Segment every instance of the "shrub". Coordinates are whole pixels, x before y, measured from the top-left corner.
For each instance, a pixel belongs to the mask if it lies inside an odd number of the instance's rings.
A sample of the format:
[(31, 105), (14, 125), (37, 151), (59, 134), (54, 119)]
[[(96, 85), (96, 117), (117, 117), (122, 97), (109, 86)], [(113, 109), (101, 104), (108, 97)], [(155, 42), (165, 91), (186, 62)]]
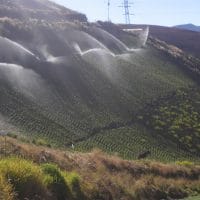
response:
[(45, 164), (41, 166), (43, 167), (42, 168), (43, 172), (47, 175), (46, 180), (46, 184), (49, 190), (51, 191), (53, 196), (58, 200), (71, 199), (71, 195), (72, 196), (69, 188), (66, 182), (64, 177), (61, 172), (61, 171), (56, 165), (50, 164)]
[(73, 172), (68, 174), (65, 173), (64, 175), (66, 179), (66, 180), (68, 183), (72, 192), (73, 198), (78, 200), (80, 199), (84, 200), (85, 198), (85, 197), (81, 189), (80, 182), (80, 177), (77, 173)]
[(153, 177), (149, 176), (148, 178), (148, 176), (144, 179), (138, 180), (135, 185), (134, 188), (134, 195), (135, 199), (139, 200), (143, 200), (154, 199), (154, 200), (161, 199), (166, 199), (167, 195), (162, 189), (156, 186), (154, 181)]
[(186, 191), (185, 192), (183, 188), (176, 186), (172, 186), (174, 187), (169, 187), (168, 190), (168, 196), (173, 199), (182, 199), (188, 196), (187, 192)]
[(181, 166), (190, 167), (194, 166), (194, 163), (190, 161), (177, 161), (176, 164)]
[(191, 187), (192, 187), (191, 183), (187, 180), (181, 179), (179, 180), (167, 179), (157, 176), (159, 177), (149, 176), (145, 176), (141, 179), (137, 181), (134, 187), (134, 197), (138, 200), (148, 200), (153, 199), (151, 200), (170, 199), (183, 199), (188, 196), (188, 194), (193, 192), (187, 192), (187, 188), (190, 184), (190, 189), (195, 190), (196, 190), (196, 187), (192, 189)]
[(41, 139), (36, 139), (38, 140), (34, 139), (33, 138), (32, 143), (39, 146), (44, 146), (51, 147), (51, 143), (50, 145), (46, 140), (39, 138)]
[[(0, 174), (2, 174), (5, 179), (12, 185), (13, 189), (16, 193), (18, 199), (23, 199), (27, 198), (31, 200), (31, 199), (44, 198), (46, 197), (46, 191), (45, 186), (43, 180), (44, 177), (41, 170), (39, 166), (36, 165), (29, 161), (24, 160), (17, 158), (6, 158), (8, 159), (1, 160), (0, 163)], [(8, 191), (9, 189), (11, 193), (11, 187), (10, 190), (7, 184)]]
[(9, 136), (9, 137), (17, 139), (18, 135), (14, 133), (8, 133), (7, 136)]

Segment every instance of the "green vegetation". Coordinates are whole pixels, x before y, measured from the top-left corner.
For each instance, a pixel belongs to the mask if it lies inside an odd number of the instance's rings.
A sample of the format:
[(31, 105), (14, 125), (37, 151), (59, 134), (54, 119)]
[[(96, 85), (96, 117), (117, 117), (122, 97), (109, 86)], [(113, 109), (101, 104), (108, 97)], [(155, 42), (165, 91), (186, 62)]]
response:
[(190, 197), (183, 200), (199, 200), (200, 198), (200, 196), (192, 196), (194, 197)]
[(193, 153), (198, 153), (200, 150), (200, 113), (199, 105), (200, 101), (200, 92), (198, 88), (193, 88), (186, 90), (180, 90), (175, 93), (171, 96), (158, 100), (152, 103), (152, 105), (148, 105), (142, 113), (145, 113), (137, 118), (141, 122), (157, 134), (161, 135), (179, 144), (189, 151)]
[(135, 124), (129, 127), (124, 127), (116, 129), (112, 129), (107, 131), (103, 131), (85, 141), (79, 143), (75, 145), (75, 149), (81, 151), (91, 151), (91, 149), (99, 148), (108, 153), (112, 154), (116, 154), (126, 159), (137, 159), (139, 154), (148, 150), (152, 153), (148, 158), (165, 162), (172, 162), (182, 160), (182, 161), (187, 160), (191, 160), (199, 163), (199, 158), (194, 156), (187, 152), (182, 150), (181, 148), (174, 143), (162, 137), (155, 137), (151, 133), (141, 126)]
[[(67, 82), (64, 90), (60, 83), (52, 83), (53, 77), (46, 77), (50, 81), (49, 86), (52, 94), (48, 99), (41, 96), (37, 100), (29, 98), (23, 95), (23, 91), (15, 90), (11, 87), (5, 81), (1, 81), (0, 92), (1, 96), (0, 105), (0, 110), (1, 114), (9, 119), (9, 122), (19, 128), (21, 134), (27, 136), (30, 141), (34, 141), (50, 146), (70, 146), (72, 142), (76, 143), (80, 141), (86, 141), (94, 134), (106, 131), (111, 124), (125, 124), (132, 119), (132, 114), (143, 108), (146, 103), (172, 92), (181, 88), (186, 88), (191, 85), (195, 85), (195, 83), (181, 71), (178, 67), (161, 55), (155, 50), (150, 48), (144, 50), (131, 56), (129, 60), (124, 60), (123, 57), (117, 59), (119, 64), (111, 66), (112, 70), (112, 77), (107, 77), (107, 72), (102, 69), (103, 63), (99, 62), (94, 65), (88, 60), (89, 63), (74, 61), (73, 71), (70, 67), (64, 73), (68, 74), (66, 78)], [(83, 81), (81, 77), (86, 77)], [(69, 89), (68, 85), (73, 85)], [(37, 106), (39, 102), (42, 106)], [(70, 93), (69, 96), (64, 93)], [(131, 158), (134, 156), (125, 156)], [(116, 148), (114, 151), (119, 152)], [(55, 77), (59, 80), (60, 77)], [(72, 75), (74, 78), (70, 78)]]
[(64, 177), (63, 177), (61, 172), (59, 168), (58, 167), (51, 164), (46, 164), (42, 166), (42, 171), (49, 177), (46, 180), (46, 182), (50, 191), (52, 192), (53, 196), (53, 198), (60, 200), (67, 198), (69, 199), (70, 197), (70, 191), (68, 187)]
[(181, 166), (192, 167), (194, 166), (194, 163), (189, 161), (177, 161), (176, 164)]
[(39, 138), (40, 139), (35, 140), (37, 139), (33, 139), (32, 142), (32, 143), (36, 145), (43, 146), (51, 147), (51, 146), (46, 140)]
[(8, 182), (1, 174), (0, 179), (0, 199), (3, 200), (13, 200), (15, 196), (15, 193), (13, 191), (12, 185), (8, 183)]
[(17, 198), (22, 199), (30, 197), (30, 199), (38, 198), (35, 196), (38, 196), (42, 198), (45, 198), (46, 191), (45, 190), (45, 185), (43, 179), (44, 178), (42, 172), (39, 167), (30, 162), (24, 160), (12, 158), (8, 158), (0, 161), (0, 173), (4, 180), (6, 179), (7, 183), (8, 184), (9, 184), (13, 191), (12, 193), (15, 194), (12, 196), (16, 195)]

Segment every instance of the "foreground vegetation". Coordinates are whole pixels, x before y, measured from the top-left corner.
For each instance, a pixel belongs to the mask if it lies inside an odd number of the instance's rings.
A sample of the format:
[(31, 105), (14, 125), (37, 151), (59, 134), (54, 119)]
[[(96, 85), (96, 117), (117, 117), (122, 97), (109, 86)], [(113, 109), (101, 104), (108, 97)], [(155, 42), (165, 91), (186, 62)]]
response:
[(0, 165), (0, 192), (2, 200), (16, 200), (28, 198), (33, 200), (46, 199), (59, 200), (66, 199), (77, 200), (81, 199), (90, 200), (117, 200), (121, 199), (130, 200), (148, 200), (173, 199), (182, 199), (189, 196), (200, 194), (200, 166), (188, 161), (178, 162), (175, 164), (164, 164), (147, 160), (141, 161), (127, 161), (114, 156), (109, 156), (98, 150), (88, 153), (75, 153), (41, 147), (33, 145), (22, 143), (14, 139), (7, 138), (6, 149), (5, 148), (4, 140), (0, 138), (0, 150), (1, 154)]
[(60, 200), (69, 199), (80, 199), (76, 197), (84, 199), (80, 189), (79, 176), (74, 173), (66, 173), (60, 170), (57, 166), (52, 164), (48, 164), (38, 165), (26, 160), (18, 158), (5, 158), (0, 160), (0, 192), (2, 200), (27, 199), (34, 199), (32, 200), (41, 199), (56, 199)]

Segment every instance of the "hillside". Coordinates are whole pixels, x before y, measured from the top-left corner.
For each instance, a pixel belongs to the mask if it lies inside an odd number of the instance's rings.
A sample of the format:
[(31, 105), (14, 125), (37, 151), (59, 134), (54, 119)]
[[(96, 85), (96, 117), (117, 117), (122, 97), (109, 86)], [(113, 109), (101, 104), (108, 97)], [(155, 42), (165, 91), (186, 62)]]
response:
[[(176, 27), (168, 27), (152, 25), (149, 25), (150, 34), (151, 36), (167, 43), (175, 46), (181, 49), (189, 54), (193, 54), (192, 55), (197, 57), (200, 58), (200, 34), (199, 32), (195, 32), (190, 30), (180, 29)], [(145, 25), (119, 25), (123, 28), (134, 28), (138, 29), (145, 27)]]
[(0, 0), (0, 17), (2, 18), (6, 17), (14, 19), (18, 19), (22, 21), (27, 21), (25, 20), (33, 19), (49, 21), (54, 21), (73, 20), (77, 20), (86, 22), (87, 20), (86, 16), (84, 15), (71, 10), (64, 7), (56, 4), (51, 1), (45, 0), (33, 0), (29, 1), (25, 0), (13, 0), (15, 1), (9, 0)]
[(183, 30), (176, 28), (167, 27), (151, 26), (150, 30), (150, 34), (155, 37), (159, 39), (168, 43), (169, 44), (174, 45), (188, 53), (192, 54), (197, 57), (200, 58), (200, 41), (200, 33), (188, 30)]
[[(193, 113), (195, 119), (190, 122), (187, 127), (178, 127), (177, 133), (165, 135), (155, 129), (152, 124), (147, 124), (138, 118), (145, 117), (146, 108), (151, 111), (151, 115), (157, 114), (157, 107), (151, 107), (152, 103), (159, 102), (158, 108), (162, 107), (162, 99), (185, 91), (189, 94), (196, 90), (195, 102), (189, 100), (188, 104), (192, 107), (192, 112), (198, 106), (199, 98), (199, 59), (176, 47), (168, 44), (153, 37), (148, 37), (148, 27), (136, 33), (131, 33), (123, 30), (120, 26), (110, 23), (99, 22), (91, 24), (87, 22), (85, 16), (74, 11), (64, 8), (45, 0), (33, 0), (27, 1), (15, 0), (13, 1), (1, 1), (1, 7), (5, 12), (1, 12), (0, 25), (0, 119), (1, 131), (18, 136), (31, 143), (42, 143), (49, 146), (71, 149), (72, 144), (78, 151), (89, 151), (94, 148), (98, 147), (112, 154), (116, 153), (127, 159), (135, 159), (141, 153), (147, 150), (151, 152), (150, 158), (165, 162), (170, 162), (178, 160), (191, 160), (199, 163), (199, 148), (198, 143), (200, 136), (198, 121), (199, 113)], [(181, 141), (175, 135), (180, 134), (180, 130), (185, 133)], [(188, 137), (194, 138), (196, 142), (194, 148), (189, 147), (195, 142)], [(190, 110), (186, 110), (187, 118), (190, 114)], [(169, 111), (172, 106), (169, 100)], [(177, 112), (183, 108), (179, 107)], [(21, 16), (16, 15), (17, 11)]]

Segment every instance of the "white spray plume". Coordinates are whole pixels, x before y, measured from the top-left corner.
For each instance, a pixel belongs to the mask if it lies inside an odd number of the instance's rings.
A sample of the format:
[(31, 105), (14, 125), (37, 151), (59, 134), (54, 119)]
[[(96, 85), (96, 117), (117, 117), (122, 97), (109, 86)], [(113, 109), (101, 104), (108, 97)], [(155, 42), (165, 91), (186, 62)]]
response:
[(80, 47), (77, 43), (74, 42), (72, 45), (77, 53), (81, 55), (82, 55), (82, 51)]
[(44, 82), (41, 77), (37, 73), (30, 69), (27, 69), (20, 65), (8, 63), (0, 63), (0, 79), (2, 79), (11, 83), (12, 87), (17, 90), (22, 92), (23, 94), (29, 98), (35, 99), (37, 100), (43, 98), (44, 94), (48, 94), (47, 93)]
[(8, 55), (9, 57), (9, 54), (13, 51), (17, 51), (20, 55), (21, 53), (21, 56), (29, 55), (35, 57), (37, 59), (39, 59), (35, 54), (20, 44), (16, 42), (5, 37), (0, 36), (0, 46), (2, 49), (4, 51), (0, 53), (4, 53)]
[(48, 52), (48, 48), (47, 45), (45, 45), (41, 47), (40, 50), (42, 54), (45, 59), (45, 61), (50, 62), (56, 64), (63, 62), (63, 61), (67, 59), (63, 56), (56, 57), (51, 54)]
[(81, 50), (80, 46), (76, 43), (74, 43), (73, 46), (75, 50), (79, 55), (83, 56), (94, 52), (98, 53), (99, 51), (99, 53), (102, 52), (105, 54), (108, 54), (114, 57), (115, 57), (115, 54), (114, 54), (109, 50), (106, 48), (94, 48), (83, 51)]
[(149, 33), (149, 26), (147, 26), (144, 31), (143, 36), (143, 42), (142, 46), (145, 46), (148, 39)]
[(110, 33), (102, 29), (98, 28), (97, 27), (98, 31), (102, 32), (105, 36), (106, 37), (112, 40), (113, 40), (114, 43), (118, 45), (119, 49), (120, 47), (122, 51), (129, 51), (129, 48), (120, 40)]

